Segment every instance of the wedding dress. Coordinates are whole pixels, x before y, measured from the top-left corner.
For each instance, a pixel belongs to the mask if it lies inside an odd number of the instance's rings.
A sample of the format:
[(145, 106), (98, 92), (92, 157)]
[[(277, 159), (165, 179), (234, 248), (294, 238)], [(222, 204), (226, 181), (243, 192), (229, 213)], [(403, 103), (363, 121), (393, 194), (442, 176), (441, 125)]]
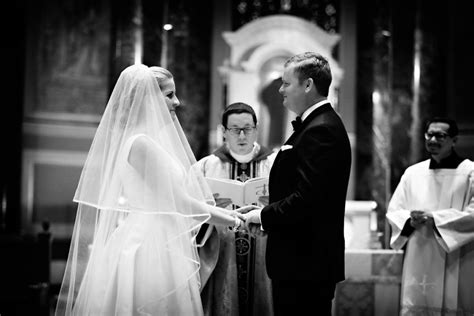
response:
[(199, 262), (195, 239), (198, 229), (210, 217), (195, 204), (212, 201), (212, 195), (203, 178), (191, 166), (196, 162), (178, 122), (171, 117), (157, 83), (146, 66), (141, 65), (128, 67), (120, 76), (105, 111), (84, 167), (74, 199), (79, 204), (68, 260), (55, 315), (203, 315), (200, 295)]
[[(93, 259), (89, 263), (77, 299), (73, 315), (199, 315), (202, 309), (199, 290), (199, 266), (194, 253), (195, 249), (190, 242), (191, 236), (190, 223), (170, 209), (171, 205), (164, 196), (155, 196), (156, 204), (170, 215), (116, 212), (117, 226), (103, 243), (97, 242), (91, 250)], [(125, 188), (122, 203), (128, 203), (131, 209), (143, 209), (143, 205), (140, 205), (141, 195), (135, 196), (138, 188), (147, 189), (138, 173), (126, 162), (129, 153), (125, 150), (118, 159), (123, 162), (121, 177)], [(174, 181), (171, 185), (178, 189), (183, 186), (178, 181), (185, 178), (185, 171), (168, 156), (169, 165), (158, 167), (167, 169)], [(168, 155), (165, 150), (157, 148), (162, 155)], [(171, 183), (158, 183), (157, 186), (167, 186)], [(130, 147), (134, 137), (127, 144), (125, 149)], [(147, 192), (151, 197), (152, 192)]]

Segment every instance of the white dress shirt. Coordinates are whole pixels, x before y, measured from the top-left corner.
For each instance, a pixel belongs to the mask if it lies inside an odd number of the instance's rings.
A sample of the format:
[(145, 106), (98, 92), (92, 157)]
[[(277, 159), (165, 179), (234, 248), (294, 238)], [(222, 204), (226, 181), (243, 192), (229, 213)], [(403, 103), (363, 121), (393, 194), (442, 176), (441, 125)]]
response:
[(301, 116), (302, 121), (304, 121), (314, 110), (323, 105), (327, 103), (329, 103), (330, 102), (326, 99), (318, 102), (307, 109), (305, 110)]

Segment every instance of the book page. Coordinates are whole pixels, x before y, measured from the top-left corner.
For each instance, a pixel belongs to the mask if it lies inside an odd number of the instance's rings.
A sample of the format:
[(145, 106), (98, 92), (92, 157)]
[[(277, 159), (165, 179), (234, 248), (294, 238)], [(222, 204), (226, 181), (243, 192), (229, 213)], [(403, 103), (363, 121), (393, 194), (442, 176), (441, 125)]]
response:
[(244, 191), (244, 201), (245, 205), (256, 203), (259, 204), (258, 199), (261, 196), (269, 195), (268, 186), (268, 177), (263, 177), (259, 178), (250, 179), (245, 182)]
[(245, 182), (231, 179), (225, 179), (211, 178), (207, 177), (206, 179), (213, 193), (218, 193), (220, 198), (230, 198), (235, 205), (242, 206), (258, 202), (258, 197), (264, 195), (268, 195), (268, 177), (262, 177), (250, 179)]
[(240, 181), (228, 179), (209, 178), (207, 177), (206, 179), (211, 189), (212, 193), (216, 194), (217, 193), (219, 194), (219, 198), (230, 198), (233, 204), (240, 205), (244, 205), (244, 183)]

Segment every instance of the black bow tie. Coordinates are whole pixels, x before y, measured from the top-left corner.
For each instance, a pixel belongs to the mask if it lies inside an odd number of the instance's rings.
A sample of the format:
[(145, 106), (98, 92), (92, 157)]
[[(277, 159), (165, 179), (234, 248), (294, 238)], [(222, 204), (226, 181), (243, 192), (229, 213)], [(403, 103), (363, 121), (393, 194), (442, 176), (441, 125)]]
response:
[(300, 129), (302, 125), (302, 120), (300, 116), (298, 116), (294, 119), (296, 120), (291, 121), (292, 127), (293, 125), (293, 129), (296, 133), (296, 131), (300, 130)]

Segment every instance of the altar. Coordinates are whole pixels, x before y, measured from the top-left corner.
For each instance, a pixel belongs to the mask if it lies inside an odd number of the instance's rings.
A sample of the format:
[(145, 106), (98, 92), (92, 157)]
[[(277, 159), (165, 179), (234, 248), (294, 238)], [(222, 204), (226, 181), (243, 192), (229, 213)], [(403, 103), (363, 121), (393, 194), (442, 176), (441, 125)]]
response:
[(368, 315), (399, 316), (399, 311), (400, 289), (402, 268), (403, 252), (399, 251), (382, 249), (347, 249), (345, 258), (346, 260), (346, 280), (337, 285), (335, 298), (333, 304), (333, 316), (339, 316), (343, 315), (356, 316)]
[(376, 204), (372, 201), (346, 201), (345, 230), (346, 247), (345, 258), (345, 268), (346, 280), (337, 285), (335, 298), (333, 302), (333, 316), (340, 316), (344, 315), (355, 316), (370, 315), (399, 316), (399, 309), (400, 291), (403, 256), (403, 252), (389, 249), (381, 249), (377, 236), (377, 229), (375, 211)]

